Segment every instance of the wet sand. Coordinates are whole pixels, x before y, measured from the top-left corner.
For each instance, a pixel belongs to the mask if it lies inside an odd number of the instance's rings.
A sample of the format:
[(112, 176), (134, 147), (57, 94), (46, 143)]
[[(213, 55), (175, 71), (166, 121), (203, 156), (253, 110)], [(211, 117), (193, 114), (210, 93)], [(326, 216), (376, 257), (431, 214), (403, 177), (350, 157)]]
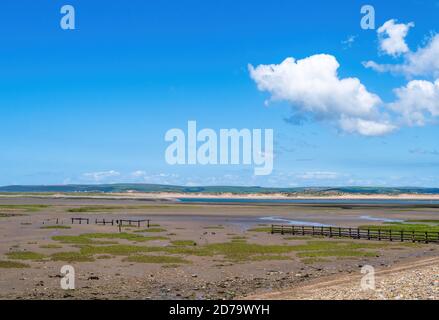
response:
[[(56, 242), (51, 237), (61, 235), (78, 235), (92, 233), (118, 233), (117, 227), (94, 225), (94, 219), (118, 219), (122, 218), (148, 219), (164, 231), (156, 233), (141, 233), (148, 236), (162, 236), (168, 240), (153, 240), (144, 245), (160, 247), (169, 245), (169, 241), (192, 240), (199, 247), (230, 242), (235, 238), (246, 238), (247, 243), (263, 245), (302, 245), (316, 239), (288, 239), (280, 235), (272, 235), (266, 232), (253, 232), (249, 230), (273, 223), (287, 223), (291, 221), (339, 226), (357, 226), (367, 224), (378, 224), (389, 220), (424, 219), (439, 219), (439, 205), (401, 205), (287, 204), (204, 204), (178, 203), (164, 199), (149, 201), (130, 199), (75, 199), (23, 197), (9, 198), (0, 198), (0, 213), (7, 215), (0, 218), (0, 260), (9, 260), (6, 253), (16, 251), (28, 251), (40, 253), (48, 257), (54, 253), (79, 250), (77, 245)], [(29, 264), (28, 268), (0, 268), (0, 297), (8, 299), (91, 299), (227, 299), (285, 289), (299, 284), (333, 275), (357, 274), (363, 264), (370, 264), (382, 268), (389, 268), (396, 263), (439, 256), (439, 245), (424, 245), (408, 246), (395, 243), (388, 247), (377, 248), (378, 255), (340, 258), (328, 258), (311, 263), (301, 258), (297, 252), (285, 253), (288, 259), (272, 260), (231, 261), (221, 256), (185, 256), (191, 263), (178, 265), (155, 263), (140, 263), (124, 261), (124, 256), (113, 256), (88, 262), (72, 262), (77, 274), (76, 290), (68, 292), (60, 289), (59, 268), (68, 263), (49, 259), (20, 261)], [(47, 205), (48, 207), (32, 212), (10, 208), (14, 205)], [(93, 223), (89, 225), (71, 225), (70, 217), (89, 217)], [(69, 212), (69, 210), (89, 206), (103, 207), (97, 212)], [(55, 220), (71, 229), (42, 229), (42, 227), (55, 224)], [(126, 240), (118, 240), (119, 244), (134, 245)], [(41, 248), (48, 245), (59, 245), (61, 248)], [(320, 239), (319, 241), (340, 241), (335, 239)], [(135, 228), (123, 230), (134, 233)]]

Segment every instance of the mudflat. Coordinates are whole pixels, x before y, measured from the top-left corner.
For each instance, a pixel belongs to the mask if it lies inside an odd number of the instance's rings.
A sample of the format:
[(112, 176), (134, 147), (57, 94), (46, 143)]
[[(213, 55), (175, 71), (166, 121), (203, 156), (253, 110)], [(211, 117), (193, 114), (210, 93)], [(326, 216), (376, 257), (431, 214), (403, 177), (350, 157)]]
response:
[[(248, 296), (260, 297), (264, 295), (316, 283), (325, 279), (359, 275), (362, 266), (371, 265), (380, 270), (390, 270), (401, 263), (411, 263), (439, 256), (439, 245), (433, 244), (365, 241), (294, 236), (269, 233), (270, 224), (309, 224), (354, 227), (370, 225), (394, 226), (411, 220), (415, 224), (424, 223), (434, 229), (439, 218), (439, 205), (429, 204), (416, 205), (398, 204), (333, 204), (221, 203), (183, 203), (167, 198), (154, 197), (153, 199), (19, 196), (0, 198), (0, 298), (7, 299), (230, 299)], [(63, 265), (73, 265), (76, 275), (76, 289), (67, 291), (60, 288), (60, 270)], [(150, 220), (150, 226), (124, 226), (121, 230), (115, 225), (96, 225), (95, 219), (117, 220), (121, 219)], [(90, 218), (90, 224), (71, 224), (71, 217)], [(427, 298), (439, 299), (438, 295), (430, 294)]]

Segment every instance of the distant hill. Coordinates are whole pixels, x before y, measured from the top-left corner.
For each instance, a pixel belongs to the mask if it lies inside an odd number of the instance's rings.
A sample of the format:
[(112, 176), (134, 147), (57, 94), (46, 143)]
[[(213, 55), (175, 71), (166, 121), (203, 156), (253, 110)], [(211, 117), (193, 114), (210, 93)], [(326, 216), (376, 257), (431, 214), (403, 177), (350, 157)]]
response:
[(404, 193), (411, 194), (439, 194), (439, 188), (397, 187), (399, 188), (375, 187), (321, 187), (281, 188), (247, 187), (223, 186), (207, 186), (193, 187), (166, 185), (150, 184), (101, 184), (99, 185), (17, 185), (0, 187), (0, 192), (7, 193), (105, 193), (144, 192), (197, 193), (207, 193), (211, 194), (218, 193), (228, 193), (243, 194), (262, 193), (266, 194), (277, 193), (309, 194), (316, 195), (358, 194), (400, 194)]

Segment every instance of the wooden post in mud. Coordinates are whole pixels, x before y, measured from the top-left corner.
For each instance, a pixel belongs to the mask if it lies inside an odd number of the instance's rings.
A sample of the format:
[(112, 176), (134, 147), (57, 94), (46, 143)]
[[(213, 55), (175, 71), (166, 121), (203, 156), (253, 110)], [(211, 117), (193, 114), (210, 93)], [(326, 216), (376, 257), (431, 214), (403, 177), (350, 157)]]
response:
[(369, 241), (370, 239), (370, 229), (367, 229), (367, 235)]
[(392, 231), (390, 228), (389, 233), (389, 237), (390, 241), (393, 241), (392, 235)]
[(404, 232), (402, 229), (400, 232), (401, 240), (402, 243), (404, 240)]
[(148, 218), (147, 223), (147, 228), (151, 227), (150, 226), (150, 220)]
[(332, 227), (329, 227), (329, 237), (332, 237)]
[(381, 229), (378, 229), (378, 240), (381, 241)]
[(305, 233), (305, 228), (306, 227), (302, 226), (302, 234), (304, 237)]
[(415, 240), (415, 233), (413, 229), (412, 234), (412, 241), (414, 244)]
[(428, 244), (429, 243), (428, 232), (425, 232), (425, 243)]

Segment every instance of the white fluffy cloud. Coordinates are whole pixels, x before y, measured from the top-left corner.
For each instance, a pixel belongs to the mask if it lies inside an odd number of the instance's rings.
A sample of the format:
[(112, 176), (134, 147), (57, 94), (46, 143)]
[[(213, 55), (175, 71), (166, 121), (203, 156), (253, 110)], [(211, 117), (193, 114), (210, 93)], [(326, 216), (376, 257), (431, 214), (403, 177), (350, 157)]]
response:
[(410, 81), (406, 86), (394, 90), (397, 97), (397, 99), (394, 103), (388, 104), (390, 108), (397, 113), (401, 114), (405, 122), (409, 125), (423, 126), (432, 117), (439, 116), (439, 79), (434, 82), (419, 80)]
[(92, 172), (83, 174), (83, 178), (86, 180), (96, 182), (102, 182), (107, 180), (108, 179), (114, 178), (120, 176), (120, 173), (114, 170), (109, 170), (111, 171)]
[(369, 136), (386, 134), (396, 128), (387, 121), (382, 121), (383, 116), (378, 109), (382, 102), (379, 96), (368, 91), (358, 78), (339, 78), (337, 72), (339, 64), (334, 56), (323, 54), (318, 54), (297, 61), (293, 58), (287, 58), (281, 64), (261, 65), (254, 67), (250, 65), (249, 69), (251, 77), (257, 84), (259, 90), (269, 92), (274, 100), (281, 100), (288, 101), (301, 112), (309, 114), (320, 120), (327, 120), (338, 124), (339, 128), (350, 133), (356, 133)]
[(343, 117), (340, 121), (340, 125), (342, 129), (346, 132), (351, 133), (358, 133), (365, 136), (378, 136), (388, 134), (398, 128), (389, 121), (383, 120), (380, 122), (368, 120), (357, 118), (351, 118)]
[(312, 172), (307, 172), (297, 175), (296, 179), (297, 178), (305, 180), (331, 180), (336, 179), (340, 176), (337, 172), (319, 171), (310, 171)]
[(404, 23), (398, 24), (394, 18), (384, 23), (377, 31), (379, 39), (380, 50), (385, 53), (392, 56), (397, 56), (403, 53), (409, 52), (409, 49), (405, 41), (405, 37), (406, 37), (410, 28), (414, 27), (414, 23), (402, 24)]
[(439, 35), (434, 35), (424, 47), (420, 47), (416, 52), (409, 51), (404, 54), (404, 62), (400, 64), (379, 64), (373, 61), (368, 61), (363, 63), (365, 67), (370, 68), (378, 72), (390, 72), (403, 74), (408, 77), (423, 76), (438, 78), (439, 76)]

